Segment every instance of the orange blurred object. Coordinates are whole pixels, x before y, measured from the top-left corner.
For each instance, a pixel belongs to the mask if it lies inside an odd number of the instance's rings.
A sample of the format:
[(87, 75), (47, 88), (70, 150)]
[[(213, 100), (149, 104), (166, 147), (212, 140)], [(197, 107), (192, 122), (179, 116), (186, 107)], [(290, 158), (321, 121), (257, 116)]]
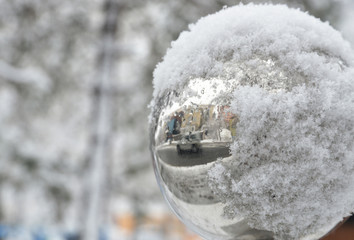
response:
[(132, 234), (135, 229), (136, 225), (136, 221), (134, 215), (127, 213), (115, 218), (116, 222), (116, 223), (120, 228), (121, 229), (128, 234)]
[(351, 221), (351, 223), (346, 223), (342, 225), (331, 233), (325, 237), (320, 240), (354, 240), (354, 225)]

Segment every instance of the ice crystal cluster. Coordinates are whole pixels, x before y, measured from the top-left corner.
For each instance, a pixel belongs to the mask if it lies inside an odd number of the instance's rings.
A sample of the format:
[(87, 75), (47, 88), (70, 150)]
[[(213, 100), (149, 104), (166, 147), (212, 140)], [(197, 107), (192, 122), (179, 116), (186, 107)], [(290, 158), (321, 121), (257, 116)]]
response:
[(225, 204), (224, 217), (232, 219), (236, 216), (242, 216), (252, 228), (274, 232), (276, 239), (312, 239), (319, 238), (354, 210), (354, 56), (349, 44), (328, 23), (324, 23), (306, 13), (280, 5), (257, 5), (249, 4), (224, 9), (217, 13), (203, 18), (193, 25), (176, 40), (154, 72), (154, 95), (155, 101), (168, 92), (184, 87), (192, 79), (196, 78), (205, 80), (219, 78), (239, 82), (239, 86), (231, 93), (230, 102), (231, 112), (237, 116), (236, 137), (231, 145), (232, 161), (216, 161), (208, 173), (210, 186), (219, 199)]

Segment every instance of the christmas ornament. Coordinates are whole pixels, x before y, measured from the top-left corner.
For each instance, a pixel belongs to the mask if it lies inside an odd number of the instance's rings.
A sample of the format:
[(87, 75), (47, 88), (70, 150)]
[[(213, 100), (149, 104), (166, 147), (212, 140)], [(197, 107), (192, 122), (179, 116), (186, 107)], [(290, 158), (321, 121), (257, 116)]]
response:
[(354, 210), (354, 67), (353, 53), (348, 43), (329, 25), (303, 12), (280, 5), (255, 5), (251, 4), (228, 8), (200, 20), (176, 40), (154, 72), (154, 98), (152, 102), (151, 127), (151, 148), (156, 176), (162, 192), (170, 206), (186, 225), (207, 239), (318, 239), (325, 235)]

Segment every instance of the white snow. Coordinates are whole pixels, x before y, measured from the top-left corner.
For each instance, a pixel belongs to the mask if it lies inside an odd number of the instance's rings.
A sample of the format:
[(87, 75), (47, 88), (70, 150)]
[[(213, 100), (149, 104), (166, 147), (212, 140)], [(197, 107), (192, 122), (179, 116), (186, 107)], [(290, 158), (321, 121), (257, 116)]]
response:
[(316, 239), (323, 235), (354, 210), (354, 66), (354, 55), (349, 43), (342, 39), (341, 34), (325, 23), (298, 10), (288, 8), (282, 5), (256, 5), (250, 4), (228, 8), (200, 20), (176, 40), (154, 72), (154, 92), (155, 102), (165, 94), (186, 85), (192, 79), (237, 79), (241, 84), (234, 92), (231, 101), (232, 112), (239, 116), (236, 139), (231, 148), (234, 160), (231, 166), (222, 166), (223, 162), (216, 162), (214, 170), (209, 171), (211, 185), (222, 201), (226, 203), (225, 214), (228, 218), (240, 217), (247, 219), (250, 226), (260, 229), (274, 232), (277, 239)]
[[(154, 97), (163, 96), (165, 90), (176, 89), (186, 83), (189, 79), (201, 77), (208, 79), (214, 77), (232, 77), (234, 73), (225, 72), (224, 67), (230, 62), (252, 60), (255, 53), (271, 58), (278, 58), (284, 66), (292, 70), (301, 70), (301, 68), (313, 68), (315, 63), (309, 59), (303, 59), (315, 54), (325, 54), (336, 56), (348, 64), (353, 64), (353, 58), (349, 43), (343, 40), (342, 36), (327, 23), (323, 23), (319, 20), (304, 13), (299, 10), (289, 9), (284, 5), (258, 5), (249, 4), (224, 9), (217, 13), (200, 19), (196, 24), (190, 25), (190, 31), (182, 32), (177, 40), (172, 43), (172, 47), (168, 50), (162, 62), (158, 64), (154, 72)], [(319, 50), (319, 53), (315, 53), (314, 50)]]

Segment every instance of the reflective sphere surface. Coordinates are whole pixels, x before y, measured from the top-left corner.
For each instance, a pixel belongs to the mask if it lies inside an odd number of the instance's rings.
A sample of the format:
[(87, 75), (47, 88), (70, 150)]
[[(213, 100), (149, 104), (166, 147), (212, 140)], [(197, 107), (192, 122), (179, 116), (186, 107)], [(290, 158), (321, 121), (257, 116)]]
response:
[(154, 166), (158, 181), (167, 201), (178, 216), (192, 229), (208, 239), (273, 239), (271, 232), (250, 228), (244, 219), (236, 217), (231, 219), (225, 216), (224, 211), (225, 205), (212, 190), (208, 182), (208, 172), (217, 159), (225, 164), (232, 161), (230, 150), (230, 145), (233, 141), (237, 133), (236, 125), (239, 118), (230, 112), (230, 102), (234, 88), (246, 84), (257, 85), (270, 91), (287, 90), (298, 84), (304, 82), (300, 76), (292, 76), (293, 81), (286, 81), (287, 75), (277, 68), (272, 60), (259, 60), (263, 67), (268, 69), (268, 74), (260, 77), (256, 70), (239, 64), (233, 66), (233, 71), (237, 70), (237, 77), (232, 79), (191, 79), (187, 85), (179, 91), (169, 92), (159, 100), (159, 106), (155, 113), (156, 119), (151, 135), (152, 149), (154, 156)]
[(174, 211), (187, 226), (207, 239), (229, 239), (254, 240), (259, 239), (318, 240), (354, 210), (353, 190), (354, 174), (354, 130), (353, 85), (354, 62), (351, 48), (334, 29), (303, 12), (278, 5), (250, 5), (228, 8), (200, 20), (174, 42), (154, 71), (154, 95), (150, 125), (151, 151), (153, 155), (155, 172), (161, 189), (166, 199)]
[[(249, 240), (266, 239), (273, 239), (273, 232), (251, 228), (245, 219), (240, 216), (227, 217), (225, 213), (226, 203), (213, 191), (209, 181), (208, 172), (216, 161), (220, 161), (225, 165), (234, 168), (232, 164), (233, 159), (230, 152), (230, 145), (236, 137), (238, 117), (230, 111), (230, 103), (233, 91), (238, 87), (243, 85), (258, 86), (270, 92), (289, 91), (294, 87), (306, 83), (305, 78), (292, 74), (291, 79), (271, 60), (259, 60), (262, 70), (267, 69), (267, 74), (260, 75), (256, 70), (236, 63), (232, 70), (238, 73), (231, 79), (203, 79), (199, 78), (193, 79), (178, 91), (170, 91), (159, 100), (154, 111), (154, 120), (151, 131), (151, 147), (154, 157), (155, 172), (162, 191), (170, 206), (188, 227), (207, 239), (245, 239)], [(316, 235), (317, 240), (328, 232), (335, 226), (331, 225), (325, 229), (321, 229)]]

